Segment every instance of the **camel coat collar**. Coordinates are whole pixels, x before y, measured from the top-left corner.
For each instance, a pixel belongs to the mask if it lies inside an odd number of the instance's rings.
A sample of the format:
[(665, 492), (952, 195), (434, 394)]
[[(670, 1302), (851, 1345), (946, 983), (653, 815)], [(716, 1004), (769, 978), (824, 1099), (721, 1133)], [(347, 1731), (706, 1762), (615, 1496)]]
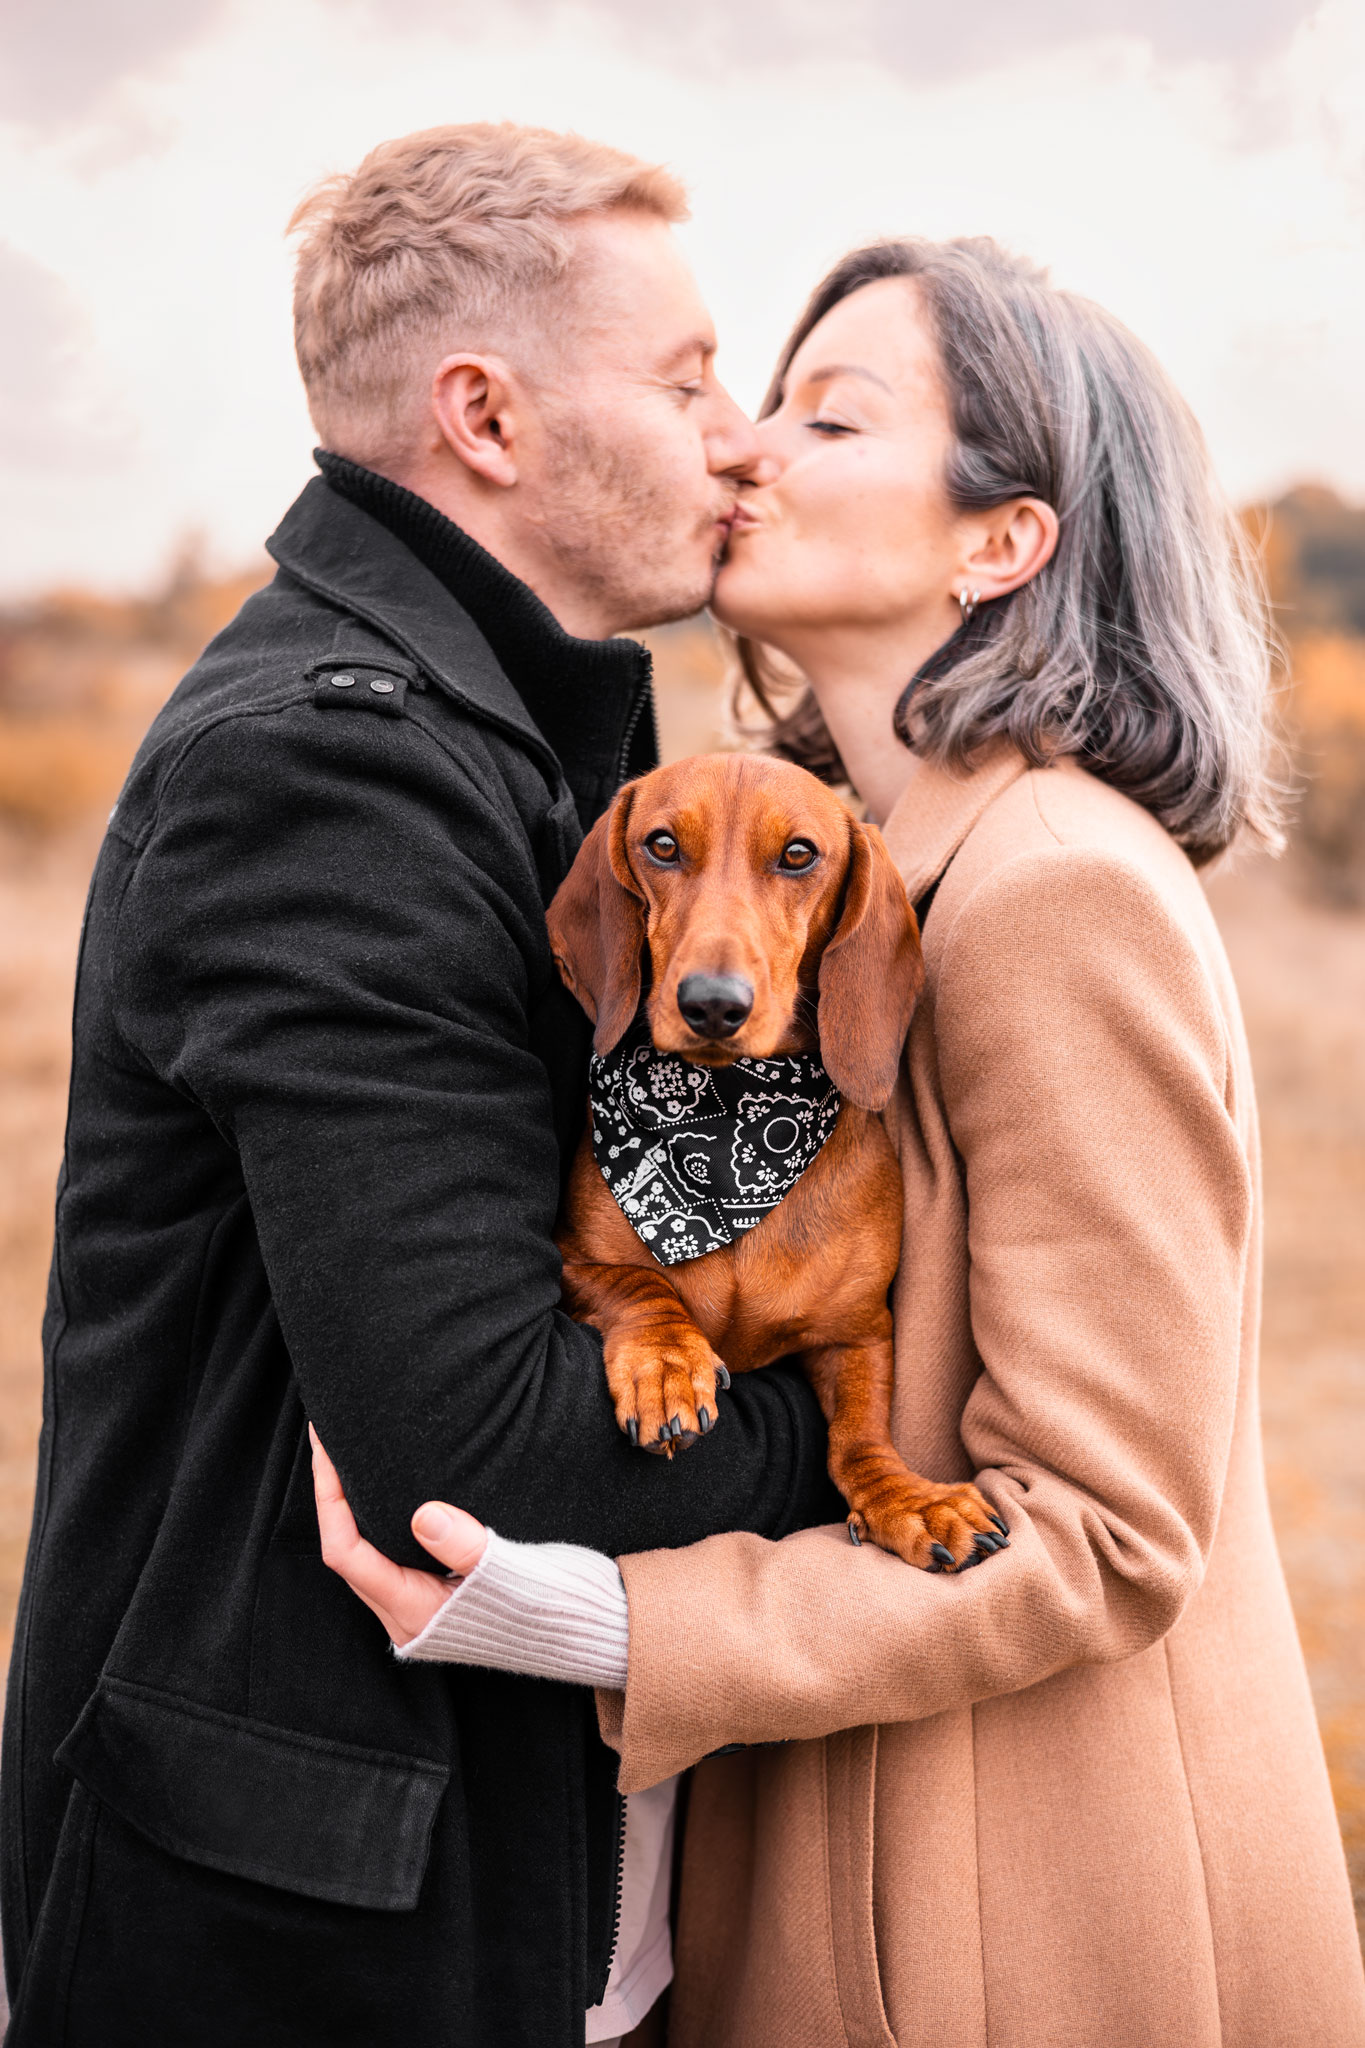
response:
[(1024, 756), (1008, 741), (996, 741), (968, 768), (958, 768), (920, 757), (911, 776), (880, 830), (913, 903), (938, 881), (965, 839), (993, 802), (1028, 770)]

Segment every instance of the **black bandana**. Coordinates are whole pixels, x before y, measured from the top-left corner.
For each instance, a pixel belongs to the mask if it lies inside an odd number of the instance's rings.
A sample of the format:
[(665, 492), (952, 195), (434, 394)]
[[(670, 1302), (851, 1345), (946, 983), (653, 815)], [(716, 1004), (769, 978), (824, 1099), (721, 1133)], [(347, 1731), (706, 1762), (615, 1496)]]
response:
[(591, 1058), (589, 1081), (594, 1156), (612, 1194), (636, 1232), (664, 1266), (702, 1256), (754, 1228), (786, 1196), (817, 1155), (834, 1128), (842, 1099), (817, 1057), (806, 1055), (736, 1060), (726, 1067), (695, 1066), (685, 1054), (655, 1050), (646, 1024), (638, 1024), (609, 1056)]

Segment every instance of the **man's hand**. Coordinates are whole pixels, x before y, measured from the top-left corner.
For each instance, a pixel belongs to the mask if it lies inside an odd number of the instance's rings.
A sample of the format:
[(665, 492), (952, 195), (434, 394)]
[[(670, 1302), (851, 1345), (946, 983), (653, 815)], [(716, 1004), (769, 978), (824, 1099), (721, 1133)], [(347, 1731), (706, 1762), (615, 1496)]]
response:
[(417, 1636), (444, 1604), (452, 1589), (451, 1580), (468, 1575), (481, 1559), (488, 1539), (484, 1526), (468, 1513), (441, 1502), (427, 1502), (412, 1515), (413, 1535), (442, 1565), (447, 1577), (396, 1564), (361, 1536), (335, 1470), (310, 1422), (315, 1493), (323, 1559), (380, 1619), (395, 1645), (401, 1647)]

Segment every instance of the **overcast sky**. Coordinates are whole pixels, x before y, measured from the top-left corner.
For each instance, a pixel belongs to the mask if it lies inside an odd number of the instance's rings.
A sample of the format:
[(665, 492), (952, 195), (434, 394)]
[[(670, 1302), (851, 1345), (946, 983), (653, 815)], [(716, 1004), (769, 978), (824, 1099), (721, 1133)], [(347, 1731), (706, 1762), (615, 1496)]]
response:
[(1311, 477), (1365, 498), (1365, 6), (1346, 0), (976, 0), (970, 11), (935, 0), (499, 0), (167, 0), (5, 0), (0, 45), (0, 597), (70, 581), (136, 588), (160, 575), (180, 535), (197, 528), (223, 567), (249, 559), (309, 473), (311, 437), (290, 353), (286, 221), (301, 191), (387, 136), (441, 121), (505, 117), (582, 130), (671, 164), (692, 186), (695, 218), (684, 234), (721, 329), (723, 372), (742, 401), (756, 403), (783, 333), (818, 273), (854, 241), (885, 232), (992, 232), (1113, 308), (1158, 350), (1202, 418), (1229, 488), (1241, 499)]

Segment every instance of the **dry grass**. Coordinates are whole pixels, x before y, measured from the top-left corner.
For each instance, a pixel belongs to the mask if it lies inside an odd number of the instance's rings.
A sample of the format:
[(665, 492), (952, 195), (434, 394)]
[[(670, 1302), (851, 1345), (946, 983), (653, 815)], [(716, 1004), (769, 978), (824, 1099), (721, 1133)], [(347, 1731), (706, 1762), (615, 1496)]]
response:
[(1350, 1862), (1360, 1925), (1365, 1933), (1365, 1468), (1365, 1107), (1365, 912), (1313, 902), (1292, 890), (1290, 873), (1261, 860), (1213, 880), (1210, 891), (1241, 991), (1256, 1072), (1263, 1130), (1266, 1201), (1266, 1273), (1262, 1392), (1268, 1472), (1275, 1525), (1310, 1673)]

